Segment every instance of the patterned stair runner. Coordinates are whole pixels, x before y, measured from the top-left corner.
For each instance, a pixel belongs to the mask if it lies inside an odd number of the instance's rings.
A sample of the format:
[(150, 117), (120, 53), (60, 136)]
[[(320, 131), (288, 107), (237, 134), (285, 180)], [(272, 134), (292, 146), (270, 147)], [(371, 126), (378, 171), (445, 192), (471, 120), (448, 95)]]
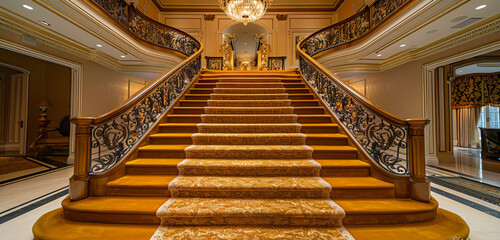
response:
[(192, 135), (193, 144), (185, 149), (186, 159), (177, 165), (180, 175), (168, 185), (172, 197), (158, 209), (157, 216), (161, 218), (161, 225), (151, 239), (354, 239), (341, 224), (346, 213), (330, 199), (331, 186), (319, 176), (321, 165), (312, 159), (313, 149), (306, 145), (306, 135), (300, 133), (301, 127), (284, 87), (279, 79), (226, 80), (217, 82), (198, 127), (199, 132)]

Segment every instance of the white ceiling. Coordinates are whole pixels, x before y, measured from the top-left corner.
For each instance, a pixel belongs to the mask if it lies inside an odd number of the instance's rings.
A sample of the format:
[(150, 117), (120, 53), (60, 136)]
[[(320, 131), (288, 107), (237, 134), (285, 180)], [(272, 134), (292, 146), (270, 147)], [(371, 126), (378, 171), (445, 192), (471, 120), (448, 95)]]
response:
[[(444, 14), (444, 15), (433, 21), (429, 18), (429, 22), (419, 26), (417, 30), (406, 36), (393, 42), (389, 45), (383, 46), (375, 51), (362, 58), (363, 59), (372, 59), (381, 60), (386, 59), (396, 54), (413, 49), (420, 48), (451, 35), (471, 25), (468, 25), (463, 28), (451, 28), (454, 26), (470, 18), (481, 18), (476, 23), (494, 16), (500, 13), (500, 0), (481, 0), (459, 1), (447, 1), (460, 6)], [(475, 8), (483, 4), (488, 5), (484, 8), (476, 11)], [(407, 45), (404, 48), (399, 46), (403, 44)], [(379, 52), (383, 56), (376, 56)], [(463, 4), (459, 4), (459, 2), (466, 2)]]
[(461, 67), (456, 69), (455, 71), (455, 75), (460, 76), (458, 75), (462, 75), (474, 73), (491, 73), (500, 72), (500, 61), (496, 62), (493, 62), (477, 63)]

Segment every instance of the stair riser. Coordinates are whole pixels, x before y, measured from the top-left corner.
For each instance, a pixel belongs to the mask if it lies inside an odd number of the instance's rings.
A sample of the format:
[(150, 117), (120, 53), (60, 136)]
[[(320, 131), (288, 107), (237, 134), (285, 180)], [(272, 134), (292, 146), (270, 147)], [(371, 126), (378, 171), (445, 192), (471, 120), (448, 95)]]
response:
[(299, 116), (298, 118), (298, 122), (301, 123), (331, 123), (331, 118), (329, 116), (315, 117)]
[(411, 213), (391, 214), (351, 214), (347, 212), (346, 215), (342, 222), (346, 225), (353, 225), (376, 224), (394, 224), (413, 223), (426, 221), (434, 219), (436, 216), (436, 211), (426, 211), (422, 212)]
[(177, 116), (173, 115), (167, 117), (167, 122), (172, 123), (201, 123), (201, 117), (199, 116)]
[(177, 166), (165, 167), (154, 166), (148, 167), (131, 167), (127, 166), (126, 170), (126, 174), (135, 175), (178, 175), (179, 173)]
[(361, 167), (359, 168), (322, 168), (320, 172), (320, 176), (325, 177), (362, 177), (369, 176), (370, 172), (369, 168), (367, 167), (363, 168)]
[(209, 98), (213, 100), (272, 100), (287, 99), (290, 97), (286, 94), (271, 94), (251, 95), (231, 94), (212, 94)]
[(332, 190), (331, 195), (330, 195), (332, 199), (337, 198), (391, 198), (395, 197), (393, 188), (378, 188), (372, 189), (374, 188), (356, 189), (339, 189), (334, 187), (336, 186), (332, 186)]
[(235, 136), (237, 137), (225, 136), (208, 137), (204, 136), (202, 137), (194, 135), (193, 138), (193, 143), (196, 145), (305, 145), (306, 140), (305, 137), (280, 137), (282, 138), (276, 137), (251, 137)]
[(282, 94), (286, 93), (285, 88), (263, 88), (259, 89), (255, 88), (215, 88), (213, 92), (217, 94)]
[(357, 152), (353, 151), (354, 152), (349, 152), (330, 150), (321, 150), (319, 151), (314, 151), (313, 154), (313, 159), (319, 159), (317, 160), (326, 159), (357, 159)]
[(215, 84), (216, 88), (283, 88), (284, 86), (284, 84), (279, 82), (280, 83), (239, 83), (223, 82), (219, 82)]
[(202, 115), (201, 119), (202, 123), (294, 123), (298, 121), (296, 115), (292, 116), (279, 115), (275, 116), (271, 115), (263, 116), (259, 116), (253, 115), (252, 117), (248, 116), (242, 116), (234, 115), (236, 116), (226, 115), (219, 116), (213, 115)]
[(291, 101), (289, 100), (275, 100), (269, 101), (271, 100), (261, 101), (251, 101), (245, 100), (241, 101), (229, 100), (223, 101), (225, 100), (211, 100), (207, 101), (207, 106), (210, 107), (290, 107), (291, 105)]
[(209, 94), (205, 95), (190, 95), (186, 94), (185, 96), (185, 100), (205, 100), (210, 99), (210, 95)]
[(147, 197), (145, 196), (154, 197), (170, 197), (170, 192), (167, 187), (163, 188), (149, 188), (145, 187), (137, 188), (129, 188), (113, 187), (109, 187), (108, 185), (107, 191), (107, 195), (114, 196), (140, 196)]
[(268, 107), (260, 108), (261, 107), (254, 108), (256, 107), (248, 108), (243, 107), (241, 108), (227, 108), (211, 107), (207, 107), (209, 108), (205, 108), (205, 114), (293, 114), (295, 110), (291, 107), (274, 107), (272, 108)]
[(198, 127), (198, 132), (203, 133), (295, 133), (300, 132), (300, 125), (298, 126), (253, 126), (249, 125), (245, 126), (222, 126), (224, 125), (216, 126), (206, 126), (202, 125)]
[(336, 126), (326, 126), (316, 127), (306, 126), (302, 126), (301, 132), (304, 133), (338, 133), (338, 127)]
[(324, 109), (322, 108), (295, 108), (294, 111), (295, 114), (307, 115), (308, 114), (324, 114)]
[(162, 133), (194, 133), (198, 131), (197, 126), (160, 126), (159, 128), (159, 132)]
[(195, 102), (185, 101), (181, 100), (179, 106), (184, 107), (202, 107), (207, 106), (207, 101), (199, 102)]
[(261, 151), (257, 152), (249, 150), (227, 150), (223, 151), (209, 150), (196, 150), (186, 149), (186, 158), (195, 159), (311, 159), (312, 151), (304, 151), (306, 150), (298, 151), (288, 151), (284, 150), (276, 151), (278, 150)]
[(275, 217), (256, 216), (232, 217), (193, 217), (189, 218), (181, 217), (170, 217), (162, 218), (162, 225), (171, 226), (199, 226), (218, 225), (229, 226), (233, 225), (254, 226), (256, 225), (261, 226), (281, 226), (312, 227), (335, 227), (336, 222), (332, 220), (334, 217), (318, 218), (297, 218)]
[(190, 189), (179, 189), (171, 188), (172, 196), (179, 197), (207, 198), (323, 198), (323, 191), (322, 189), (307, 191), (301, 190), (295, 191), (289, 190), (290, 191), (274, 189), (276, 188), (263, 190), (258, 189), (240, 190), (219, 189), (215, 190), (203, 189), (197, 187)]
[(301, 83), (287, 83), (289, 84), (285, 84), (283, 85), (287, 88), (304, 88), (306, 87), (305, 84)]
[(311, 92), (306, 88), (300, 89), (300, 88), (298, 89), (286, 89), (285, 92), (291, 94), (306, 94)]
[(318, 101), (292, 101), (291, 105), (295, 107), (314, 106), (319, 106), (319, 105)]
[(300, 93), (296, 95), (290, 95), (288, 98), (292, 100), (303, 100), (314, 99), (314, 96), (311, 94), (304, 93)]
[(154, 151), (144, 150), (140, 150), (139, 153), (139, 158), (186, 158), (186, 155), (184, 151), (182, 150), (162, 150), (164, 151), (158, 150)]
[[(240, 82), (267, 82), (271, 83), (282, 82), (281, 79), (277, 78), (271, 79), (273, 78), (268, 79), (262, 78), (246, 78), (242, 79), (219, 79), (218, 82), (223, 83)], [(202, 81), (206, 81), (204, 80), (199, 80)]]
[(174, 108), (174, 112), (172, 113), (177, 114), (201, 114), (205, 113), (204, 108), (194, 109), (184, 109)]
[(238, 167), (228, 168), (230, 167), (223, 168), (216, 166), (184, 166), (180, 165), (179, 168), (179, 173), (186, 176), (199, 176), (203, 175), (210, 176), (318, 176), (321, 168), (312, 166), (310, 167), (291, 167), (273, 168), (251, 167)]
[(79, 212), (71, 211), (64, 209), (64, 218), (71, 221), (82, 222), (102, 223), (125, 224), (153, 224), (157, 225), (161, 223), (161, 219), (156, 216), (155, 213), (147, 214), (137, 214), (115, 213), (103, 213), (83, 212)]
[(176, 138), (168, 137), (151, 137), (150, 140), (150, 144), (170, 145), (180, 144), (183, 145), (189, 145), (193, 144), (192, 138), (190, 137), (174, 137)]
[(217, 85), (213, 83), (195, 83), (193, 87), (196, 88), (213, 88)]
[(336, 146), (345, 145), (347, 144), (347, 138), (321, 138), (307, 137), (306, 144), (309, 145), (332, 145)]
[(192, 94), (209, 94), (214, 92), (214, 89), (204, 89), (206, 88), (202, 89), (198, 88), (199, 89), (193, 88), (191, 89), (190, 89), (189, 93)]

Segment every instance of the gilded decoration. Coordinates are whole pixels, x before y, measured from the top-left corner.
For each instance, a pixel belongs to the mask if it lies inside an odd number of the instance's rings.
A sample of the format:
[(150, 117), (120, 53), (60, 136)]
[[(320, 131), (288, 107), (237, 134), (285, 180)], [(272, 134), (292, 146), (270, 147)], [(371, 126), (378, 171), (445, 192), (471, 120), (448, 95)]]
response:
[(500, 104), (500, 73), (493, 73), (491, 74), (474, 74), (459, 76), (452, 81), (452, 108), (458, 108), (479, 107), (491, 104)]
[(283, 57), (268, 57), (268, 70), (285, 70), (285, 66), (286, 56), (281, 56)]
[(223, 57), (213, 57), (205, 56), (206, 62), (206, 68), (210, 70), (223, 70), (223, 64), (224, 66)]

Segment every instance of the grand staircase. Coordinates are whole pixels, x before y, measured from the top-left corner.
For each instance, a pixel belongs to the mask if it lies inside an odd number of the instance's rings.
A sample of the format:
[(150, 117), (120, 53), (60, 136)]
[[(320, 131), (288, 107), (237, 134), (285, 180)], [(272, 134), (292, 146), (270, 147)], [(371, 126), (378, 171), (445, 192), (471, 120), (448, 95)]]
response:
[(394, 184), (381, 180), (373, 175), (372, 166), (366, 160), (360, 160), (358, 150), (297, 72), (293, 70), (267, 72), (205, 71), (162, 121), (156, 131), (148, 136), (147, 144), (139, 148), (136, 158), (123, 164), (121, 177), (108, 180), (105, 195), (91, 197), (78, 201), (63, 200), (63, 208), (42, 216), (34, 226), (34, 235), (40, 239), (287, 239), (447, 239), (468, 236), (468, 227), (460, 217), (441, 209), (434, 199), (427, 203), (396, 197)]

